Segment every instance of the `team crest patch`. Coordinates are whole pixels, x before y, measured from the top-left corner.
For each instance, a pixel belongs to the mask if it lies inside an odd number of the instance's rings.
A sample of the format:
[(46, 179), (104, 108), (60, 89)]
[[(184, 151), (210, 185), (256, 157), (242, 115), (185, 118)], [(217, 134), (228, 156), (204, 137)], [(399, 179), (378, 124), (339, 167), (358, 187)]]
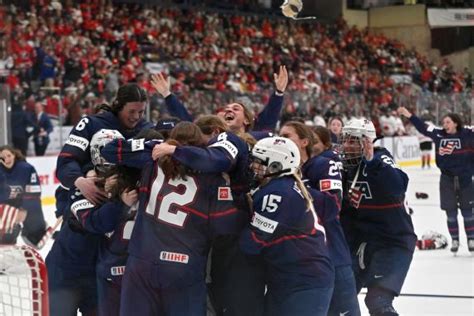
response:
[(440, 143), (439, 151), (439, 155), (443, 156), (444, 155), (451, 155), (455, 149), (461, 149), (461, 143), (460, 139), (456, 138), (454, 139), (442, 139)]
[(164, 261), (180, 263), (187, 264), (189, 260), (189, 256), (186, 254), (171, 252), (161, 251), (160, 254), (160, 260)]
[(231, 189), (228, 187), (219, 187), (218, 190), (218, 200), (229, 201), (233, 200), (232, 193), (231, 194)]

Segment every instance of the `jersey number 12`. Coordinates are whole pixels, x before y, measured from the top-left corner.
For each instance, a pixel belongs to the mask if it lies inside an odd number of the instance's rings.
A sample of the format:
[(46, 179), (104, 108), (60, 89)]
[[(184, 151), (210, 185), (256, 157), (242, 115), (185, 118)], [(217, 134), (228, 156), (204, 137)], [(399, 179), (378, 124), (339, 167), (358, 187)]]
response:
[(174, 187), (184, 186), (184, 192), (170, 192), (163, 196), (157, 210), (157, 202), (158, 196), (165, 182), (165, 175), (159, 167), (157, 175), (152, 185), (149, 201), (146, 210), (147, 213), (155, 217), (160, 221), (165, 222), (174, 226), (183, 227), (183, 226), (188, 215), (188, 213), (179, 210), (175, 212), (171, 212), (170, 209), (173, 204), (180, 206), (183, 206), (194, 201), (195, 196), (197, 192), (197, 185), (193, 177), (188, 176), (186, 180), (180, 179), (168, 179), (167, 184)]

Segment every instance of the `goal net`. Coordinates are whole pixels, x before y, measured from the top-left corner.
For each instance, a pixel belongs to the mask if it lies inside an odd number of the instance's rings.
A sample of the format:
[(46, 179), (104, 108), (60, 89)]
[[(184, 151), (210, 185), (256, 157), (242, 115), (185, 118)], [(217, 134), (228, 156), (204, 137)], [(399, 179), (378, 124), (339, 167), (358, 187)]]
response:
[(8, 246), (2, 245), (0, 248), (0, 316), (15, 316), (20, 315), (49, 316), (48, 295), (48, 284), (46, 267), (44, 262), (40, 255), (32, 248), (27, 246)]

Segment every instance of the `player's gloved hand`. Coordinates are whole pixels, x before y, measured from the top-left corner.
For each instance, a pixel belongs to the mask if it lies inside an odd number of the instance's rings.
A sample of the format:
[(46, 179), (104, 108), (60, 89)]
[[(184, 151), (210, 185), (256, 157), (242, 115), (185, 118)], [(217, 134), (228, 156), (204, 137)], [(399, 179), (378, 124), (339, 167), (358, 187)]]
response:
[(104, 190), (100, 189), (96, 186), (96, 182), (100, 181), (100, 179), (96, 177), (90, 177), (86, 178), (80, 177), (74, 182), (75, 186), (79, 189), (86, 199), (95, 205), (101, 204), (107, 199), (107, 195)]

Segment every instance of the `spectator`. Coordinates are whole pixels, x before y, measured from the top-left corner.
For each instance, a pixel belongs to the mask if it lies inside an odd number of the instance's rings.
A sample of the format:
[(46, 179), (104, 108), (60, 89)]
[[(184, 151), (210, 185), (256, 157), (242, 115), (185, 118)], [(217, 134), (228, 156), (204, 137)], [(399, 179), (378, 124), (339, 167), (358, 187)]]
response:
[(331, 133), (331, 143), (333, 144), (337, 144), (342, 132), (342, 129), (344, 125), (342, 118), (338, 116), (334, 116), (329, 119), (329, 121), (328, 126)]
[(34, 127), (34, 125), (30, 117), (25, 111), (23, 106), (19, 105), (12, 106), (11, 119), (12, 142), (14, 146), (21, 152), (23, 156), (27, 156), (28, 144), (28, 140)]
[(44, 105), (40, 102), (35, 102), (35, 111), (33, 120), (34, 126), (33, 135), (33, 139), (35, 151), (36, 156), (44, 156), (45, 152), (50, 141), (49, 135), (53, 130), (53, 126), (49, 117), (44, 111)]

